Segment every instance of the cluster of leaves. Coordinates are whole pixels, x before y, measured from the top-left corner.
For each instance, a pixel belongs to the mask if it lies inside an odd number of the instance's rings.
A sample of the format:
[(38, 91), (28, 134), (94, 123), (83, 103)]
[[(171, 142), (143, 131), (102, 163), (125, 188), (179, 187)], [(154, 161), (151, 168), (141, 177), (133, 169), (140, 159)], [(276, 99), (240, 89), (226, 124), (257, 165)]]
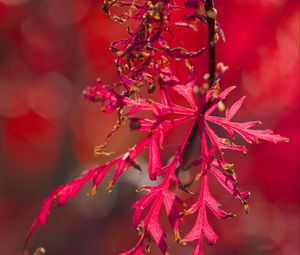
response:
[[(140, 237), (135, 247), (121, 255), (139, 255), (150, 252), (150, 243), (155, 241), (163, 254), (169, 254), (165, 232), (159, 219), (162, 209), (166, 213), (176, 241), (181, 244), (197, 241), (193, 254), (198, 255), (202, 254), (203, 238), (206, 238), (209, 244), (215, 244), (217, 236), (208, 222), (207, 213), (208, 208), (219, 220), (235, 216), (222, 210), (219, 204), (209, 191), (208, 178), (212, 175), (228, 192), (241, 201), (247, 212), (249, 193), (239, 191), (237, 180), (233, 165), (225, 161), (224, 151), (228, 150), (248, 153), (245, 145), (237, 145), (232, 142), (237, 135), (249, 144), (261, 140), (275, 142), (286, 141), (286, 138), (276, 135), (270, 130), (251, 129), (261, 122), (255, 121), (239, 123), (232, 120), (244, 101), (243, 97), (226, 110), (224, 116), (216, 115), (217, 110), (225, 110), (222, 102), (235, 87), (230, 87), (221, 92), (219, 85), (220, 80), (227, 68), (221, 62), (217, 66), (216, 75), (213, 85), (209, 86), (209, 76), (200, 89), (197, 85), (194, 69), (188, 59), (199, 55), (209, 47), (204, 47), (197, 51), (189, 51), (181, 47), (170, 47), (169, 36), (175, 26), (182, 26), (189, 29), (194, 29), (197, 22), (206, 26), (208, 14), (205, 10), (205, 2), (190, 0), (180, 4), (168, 0), (160, 1), (139, 1), (105, 0), (103, 10), (113, 19), (122, 23), (129, 19), (137, 20), (138, 24), (133, 31), (128, 25), (127, 29), (130, 38), (113, 42), (110, 49), (117, 54), (115, 63), (120, 83), (106, 86), (99, 80), (84, 91), (85, 98), (93, 102), (102, 104), (104, 113), (118, 113), (119, 121), (109, 134), (108, 139), (123, 122), (129, 123), (130, 128), (136, 132), (146, 133), (145, 137), (129, 150), (103, 165), (89, 170), (73, 181), (56, 189), (44, 200), (42, 208), (27, 237), (26, 244), (34, 231), (41, 225), (45, 225), (52, 204), (63, 205), (68, 199), (72, 199), (87, 182), (92, 181), (93, 186), (89, 194), (94, 196), (98, 186), (110, 170), (115, 172), (106, 189), (110, 191), (123, 172), (132, 167), (142, 170), (135, 160), (143, 150), (148, 150), (148, 172), (150, 180), (160, 179), (159, 185), (143, 186), (137, 190), (148, 192), (134, 203), (133, 225), (138, 231)], [(198, 134), (200, 153), (188, 167), (196, 167), (198, 171), (189, 183), (182, 183), (177, 172), (184, 168), (184, 152), (192, 131), (196, 126)], [(182, 124), (187, 126), (180, 144), (167, 164), (162, 164), (161, 153), (164, 147), (164, 138), (166, 134)], [(172, 61), (184, 62), (186, 72), (186, 79), (181, 79), (173, 73)], [(190, 214), (197, 214), (193, 227), (187, 234), (182, 235), (182, 225)], [(192, 197), (196, 197), (194, 204), (187, 204), (180, 196), (178, 190), (182, 190)], [(115, 5), (127, 10), (120, 16), (110, 13)], [(189, 190), (195, 182), (199, 183), (199, 191), (196, 195)], [(174, 99), (176, 94), (181, 96), (186, 102), (180, 106)], [(215, 41), (223, 35), (217, 23)], [(148, 94), (159, 93), (159, 100), (150, 100)], [(226, 135), (217, 133), (216, 125), (225, 131)], [(183, 9), (187, 11), (180, 17), (174, 13)], [(142, 112), (151, 113), (152, 118), (143, 118)], [(100, 146), (97, 151), (104, 154), (104, 146)], [(142, 92), (145, 87), (147, 92), (145, 97)]]

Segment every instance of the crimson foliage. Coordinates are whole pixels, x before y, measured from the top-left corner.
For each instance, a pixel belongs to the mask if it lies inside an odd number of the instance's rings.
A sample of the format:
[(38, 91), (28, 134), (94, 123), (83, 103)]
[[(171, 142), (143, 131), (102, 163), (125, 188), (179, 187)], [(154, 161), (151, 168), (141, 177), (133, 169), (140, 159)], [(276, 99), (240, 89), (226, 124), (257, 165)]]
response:
[[(214, 20), (213, 44), (224, 36), (219, 24), (215, 22), (217, 11), (213, 8), (208, 8), (208, 2), (188, 0), (183, 3), (172, 1), (140, 1), (105, 0), (103, 9), (109, 17), (121, 23), (135, 19), (134, 30), (128, 25), (127, 30), (129, 37), (112, 43), (111, 50), (117, 54), (115, 64), (120, 83), (106, 86), (99, 80), (85, 90), (84, 95), (87, 100), (101, 104), (105, 113), (117, 113), (120, 118), (108, 136), (108, 140), (120, 125), (128, 123), (133, 131), (146, 133), (145, 137), (126, 152), (103, 165), (89, 170), (73, 181), (56, 189), (44, 200), (42, 208), (27, 237), (26, 244), (37, 227), (45, 224), (52, 204), (62, 205), (77, 194), (83, 185), (89, 181), (94, 183), (89, 195), (95, 195), (98, 186), (110, 170), (115, 172), (106, 190), (110, 191), (123, 172), (131, 168), (142, 169), (135, 161), (143, 150), (148, 150), (148, 171), (150, 180), (159, 180), (159, 184), (151, 186), (141, 186), (138, 191), (148, 192), (134, 203), (133, 225), (138, 230), (139, 240), (134, 248), (121, 254), (126, 255), (139, 255), (150, 252), (150, 243), (155, 241), (163, 254), (169, 254), (165, 232), (160, 222), (160, 215), (163, 209), (168, 217), (176, 241), (181, 244), (197, 241), (192, 255), (201, 255), (203, 238), (206, 238), (209, 244), (214, 244), (218, 238), (207, 220), (207, 208), (218, 218), (224, 219), (235, 215), (223, 211), (209, 190), (208, 179), (213, 176), (230, 194), (241, 201), (247, 212), (250, 192), (241, 192), (238, 187), (236, 175), (232, 164), (226, 161), (224, 153), (229, 150), (246, 154), (247, 150), (244, 144), (235, 144), (233, 140), (243, 140), (247, 143), (263, 141), (277, 142), (289, 140), (268, 130), (253, 129), (260, 121), (238, 122), (232, 120), (242, 105), (245, 97), (238, 100), (226, 111), (223, 102), (234, 87), (230, 87), (222, 91), (220, 87), (220, 81), (227, 67), (220, 63), (213, 67), (215, 73), (203, 75), (205, 80), (202, 86), (197, 85), (197, 78), (189, 59), (197, 56), (211, 49), (211, 45), (205, 46), (196, 51), (190, 51), (178, 45), (174, 35), (177, 28), (197, 30), (197, 26), (209, 26), (209, 19)], [(164, 147), (164, 136), (180, 125), (186, 125), (186, 130), (182, 136), (181, 142), (167, 164), (162, 164), (161, 153)], [(195, 159), (187, 165), (185, 157), (188, 144), (196, 128), (199, 152)], [(199, 170), (188, 183), (182, 183), (177, 172), (195, 167)], [(190, 214), (198, 214), (190, 231), (182, 237), (182, 226)], [(189, 204), (181, 198), (179, 189), (195, 199), (195, 203)], [(184, 77), (179, 77), (174, 70), (181, 65), (186, 70)], [(198, 195), (188, 189), (197, 182), (200, 183)], [(108, 141), (95, 149), (98, 154), (108, 154), (103, 150)], [(119, 6), (124, 14), (111, 13), (111, 7)], [(141, 117), (143, 112), (151, 113), (152, 118)], [(174, 99), (182, 96), (185, 101), (180, 104)], [(158, 95), (157, 100), (150, 99), (153, 93)], [(210, 64), (215, 61), (210, 54)]]

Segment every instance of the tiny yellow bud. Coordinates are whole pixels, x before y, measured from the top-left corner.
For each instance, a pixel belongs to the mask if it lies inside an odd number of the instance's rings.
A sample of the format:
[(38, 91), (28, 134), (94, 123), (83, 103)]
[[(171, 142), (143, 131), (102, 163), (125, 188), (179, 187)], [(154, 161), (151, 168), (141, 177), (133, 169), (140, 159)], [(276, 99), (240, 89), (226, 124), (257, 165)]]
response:
[(196, 175), (193, 179), (192, 183), (194, 183), (198, 181), (202, 178), (202, 174), (200, 173), (196, 174)]
[(164, 66), (169, 66), (170, 64), (169, 60), (167, 60), (169, 59), (164, 56), (162, 56), (162, 62)]
[(150, 254), (151, 250), (150, 243), (148, 242), (145, 247), (145, 252), (149, 254)]
[(145, 187), (142, 186), (142, 187), (137, 188), (135, 191), (137, 192), (141, 192), (146, 191)]
[(225, 170), (233, 170), (234, 164), (224, 163), (226, 164), (222, 165), (222, 168)]
[(219, 101), (218, 104), (218, 108), (219, 112), (223, 112), (225, 110), (225, 106), (223, 102), (221, 101)]
[(126, 52), (124, 51), (119, 51), (115, 54), (119, 57), (124, 57), (126, 54)]
[(46, 250), (42, 247), (38, 247), (40, 248), (37, 248), (33, 254), (34, 255), (42, 255), (46, 254)]
[(250, 209), (250, 208), (249, 204), (245, 201), (243, 202), (243, 206), (245, 210), (246, 214), (248, 214)]
[(215, 33), (214, 36), (214, 40), (215, 44), (219, 39), (219, 37), (218, 33)]
[(175, 231), (174, 233), (175, 237), (175, 241), (180, 244), (182, 245), (186, 245), (186, 242), (185, 242), (181, 239), (179, 231)]
[(112, 192), (113, 182), (114, 181), (110, 181), (106, 188), (106, 190), (109, 194), (110, 193)]
[(220, 141), (225, 145), (232, 145), (232, 143), (229, 139), (225, 138)]
[(195, 85), (193, 89), (193, 93), (195, 94), (199, 94), (200, 93), (200, 89), (198, 85)]
[(133, 32), (130, 26), (128, 24), (127, 28), (127, 32), (130, 36), (131, 34), (132, 36)]
[(186, 59), (185, 60), (185, 65), (189, 72), (193, 72), (194, 69), (190, 62)]
[(210, 75), (211, 74), (207, 73), (205, 75), (204, 73), (203, 79), (207, 81), (210, 79)]
[(97, 192), (97, 187), (95, 186), (93, 186), (91, 190), (92, 191), (90, 191), (86, 194), (91, 197), (93, 197)]
[(207, 17), (211, 19), (215, 19), (217, 15), (217, 9), (213, 8), (209, 10), (206, 12)]

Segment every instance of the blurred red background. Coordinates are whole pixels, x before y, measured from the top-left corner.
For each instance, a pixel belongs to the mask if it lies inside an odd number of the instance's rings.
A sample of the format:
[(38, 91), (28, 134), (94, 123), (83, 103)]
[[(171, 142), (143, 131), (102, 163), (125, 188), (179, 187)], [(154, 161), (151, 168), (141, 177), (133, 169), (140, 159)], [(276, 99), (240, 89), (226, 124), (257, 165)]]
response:
[[(90, 166), (104, 162), (107, 158), (95, 158), (92, 152), (93, 146), (101, 144), (105, 139), (107, 133), (115, 122), (116, 116), (107, 116), (101, 113), (98, 106), (84, 101), (81, 92), (86, 85), (91, 84), (98, 76), (108, 84), (117, 80), (113, 64), (113, 56), (108, 49), (111, 41), (126, 36), (125, 27), (110, 20), (101, 12), (101, 4), (95, 0), (0, 0), (0, 219), (0, 254), (7, 255), (20, 254), (25, 235), (40, 207), (42, 199), (55, 187), (72, 179)], [(272, 144), (264, 143), (257, 146), (250, 146), (250, 155), (244, 158), (237, 155), (233, 157), (242, 187), (251, 191), (251, 213), (245, 216), (237, 201), (226, 197), (224, 207), (238, 214), (237, 218), (222, 222), (211, 219), (220, 239), (216, 246), (206, 248), (206, 254), (230, 255), (251, 254), (299, 255), (299, 30), (299, 4), (297, 0), (243, 0), (217, 1), (218, 17), (226, 36), (226, 43), (218, 43), (217, 58), (230, 67), (222, 83), (224, 87), (238, 84), (238, 89), (233, 95), (236, 99), (242, 95), (247, 95), (245, 106), (239, 116), (241, 120), (260, 119), (265, 126), (292, 140), (290, 144)], [(54, 209), (45, 228), (37, 231), (30, 245), (32, 249), (40, 245), (45, 246), (49, 254), (62, 255), (76, 255), (95, 254), (112, 255), (130, 248), (136, 240), (135, 232), (130, 223), (131, 204), (137, 197), (133, 189), (145, 183), (145, 179), (133, 173), (123, 178), (111, 194), (107, 194), (102, 188), (94, 198), (87, 198), (84, 191), (73, 201), (62, 208)], [(109, 148), (119, 152), (123, 151), (138, 138), (123, 127), (113, 138)], [(179, 255), (191, 254), (191, 247), (176, 247), (172, 248), (172, 254)], [(204, 56), (193, 61), (198, 70), (205, 70), (207, 61)], [(190, 45), (195, 48), (199, 47), (200, 35), (191, 35)], [(146, 159), (140, 159), (143, 165)]]

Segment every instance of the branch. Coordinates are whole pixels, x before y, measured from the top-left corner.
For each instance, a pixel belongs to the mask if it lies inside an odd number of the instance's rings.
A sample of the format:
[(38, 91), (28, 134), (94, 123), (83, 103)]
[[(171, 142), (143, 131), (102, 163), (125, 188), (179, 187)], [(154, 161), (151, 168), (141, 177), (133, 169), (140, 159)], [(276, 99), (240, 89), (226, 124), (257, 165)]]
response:
[(214, 83), (215, 79), (216, 55), (215, 38), (216, 33), (215, 30), (215, 21), (217, 13), (217, 11), (214, 7), (214, 5), (213, 0), (208, 0), (205, 2), (206, 18), (207, 16), (208, 33), (209, 53), (209, 87), (211, 88)]
[[(206, 0), (205, 5), (206, 16), (207, 20), (208, 32), (209, 56), (209, 76), (208, 80), (209, 84), (209, 88), (211, 88), (215, 82), (216, 58), (216, 32), (215, 28), (216, 22), (217, 11), (214, 7), (214, 3), (213, 0)], [(197, 123), (196, 122), (188, 139), (188, 142), (183, 152), (183, 157), (184, 161), (183, 168), (189, 164), (188, 159), (191, 152), (195, 151), (195, 146), (198, 146), (198, 133), (199, 135)], [(204, 114), (211, 104), (211, 100), (202, 108), (201, 114)]]

